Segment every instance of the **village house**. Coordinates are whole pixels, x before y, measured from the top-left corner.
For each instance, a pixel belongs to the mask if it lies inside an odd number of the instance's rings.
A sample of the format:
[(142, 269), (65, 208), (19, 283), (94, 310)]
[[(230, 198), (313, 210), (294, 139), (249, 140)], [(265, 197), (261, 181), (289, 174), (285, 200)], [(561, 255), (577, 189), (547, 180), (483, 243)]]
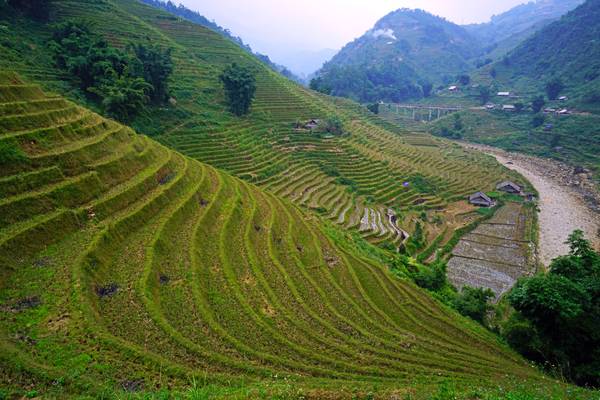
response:
[(492, 199), (484, 193), (482, 192), (478, 192), (469, 196), (469, 202), (470, 204), (482, 207), (491, 207), (494, 203)]
[(312, 130), (318, 128), (320, 121), (319, 119), (311, 119), (311, 120), (307, 122), (304, 126), (305, 130), (306, 129)]
[(495, 104), (491, 103), (489, 103), (485, 105), (486, 109), (491, 110), (495, 109), (496, 105), (495, 107)]
[(517, 194), (521, 192), (521, 187), (513, 182), (509, 181), (505, 181), (500, 183), (496, 186), (496, 189), (504, 192), (513, 194)]
[(447, 89), (451, 92), (457, 92), (459, 90), (458, 86), (451, 86)]
[(503, 111), (507, 111), (511, 112), (516, 110), (516, 107), (513, 105), (503, 105), (502, 108)]
[(497, 96), (502, 97), (510, 97), (511, 93), (509, 92), (499, 92), (498, 91)]
[(557, 99), (560, 101), (564, 101), (568, 100), (568, 97), (566, 96), (562, 96)]

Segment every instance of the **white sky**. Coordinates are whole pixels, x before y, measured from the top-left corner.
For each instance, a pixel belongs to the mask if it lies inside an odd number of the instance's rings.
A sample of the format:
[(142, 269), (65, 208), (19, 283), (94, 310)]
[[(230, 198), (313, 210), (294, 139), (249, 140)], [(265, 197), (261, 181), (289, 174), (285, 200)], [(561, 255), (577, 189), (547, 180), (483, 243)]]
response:
[(326, 48), (339, 49), (348, 42), (360, 36), (374, 25), (376, 21), (391, 11), (401, 8), (420, 8), (460, 24), (487, 21), (492, 15), (501, 13), (528, 0), (173, 0), (198, 12), (238, 35), (255, 50), (268, 54), (279, 53), (291, 50), (318, 50)]

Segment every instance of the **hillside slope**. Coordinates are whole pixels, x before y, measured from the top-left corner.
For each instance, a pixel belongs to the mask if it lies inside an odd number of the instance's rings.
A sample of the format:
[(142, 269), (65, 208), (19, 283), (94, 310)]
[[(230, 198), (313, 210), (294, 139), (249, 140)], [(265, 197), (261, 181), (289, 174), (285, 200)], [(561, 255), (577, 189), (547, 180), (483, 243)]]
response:
[(305, 387), (401, 387), (423, 379), (430, 385), (447, 378), (460, 382), (496, 383), (506, 378), (536, 382), (541, 376), (517, 356), (496, 343), (494, 337), (448, 311), (411, 284), (392, 276), (385, 267), (348, 246), (338, 247), (315, 220), (286, 201), (209, 166), (172, 151), (122, 125), (106, 119), (56, 95), (49, 95), (11, 74), (0, 74), (0, 141), (2, 167), (0, 177), (0, 388), (63, 398), (80, 393), (97, 394), (118, 388), (131, 391), (181, 387), (193, 379), (219, 384), (283, 380)]
[(552, 22), (558, 19), (584, 2), (586, 0), (535, 0), (515, 7), (506, 12), (493, 16), (488, 23), (465, 25), (464, 28), (474, 36), (480, 39), (487, 48), (486, 52), (491, 53), (497, 56), (501, 54), (503, 50), (507, 50), (515, 47), (524, 39), (532, 35), (537, 31)]
[[(280, 76), (215, 32), (132, 0), (94, 2), (59, 0), (53, 2), (52, 20), (56, 22), (81, 19), (95, 21), (94, 29), (117, 45), (124, 46), (131, 42), (148, 40), (173, 49), (175, 68), (170, 87), (178, 105), (158, 109), (134, 121), (134, 127), (145, 133), (155, 132), (159, 141), (186, 154), (258, 185), (301, 206), (327, 217), (336, 224), (359, 233), (373, 243), (398, 247), (415, 229), (418, 220), (423, 224), (427, 242), (442, 245), (451, 238), (454, 230), (479, 217), (463, 202), (467, 195), (478, 190), (491, 190), (497, 182), (511, 176), (492, 159), (429, 136), (409, 134), (383, 122), (353, 103), (316, 94)], [(0, 62), (49, 88), (79, 99), (83, 97), (55, 67), (50, 55), (44, 52), (44, 43), (51, 34), (50, 27), (21, 20), (17, 23), (8, 21), (9, 32), (0, 33), (10, 48), (5, 47), (7, 56)], [(218, 77), (223, 68), (234, 60), (256, 70), (258, 91), (251, 114), (243, 118), (235, 118), (226, 111), (223, 92)], [(344, 120), (344, 136), (319, 135), (307, 130), (293, 128), (297, 122), (315, 118), (323, 119), (335, 114)], [(112, 24), (98, 23), (110, 19)]]
[(600, 0), (589, 0), (559, 20), (545, 27), (508, 54), (505, 61), (494, 65), (498, 81), (506, 86), (511, 85), (516, 88), (525, 87), (540, 91), (544, 91), (544, 85), (553, 78), (560, 78), (566, 86), (563, 94), (571, 96), (570, 103), (580, 108), (596, 111), (600, 110), (600, 44), (597, 39), (600, 35)]
[(438, 84), (444, 81), (453, 81), (456, 75), (469, 70), (468, 60), (476, 56), (480, 51), (479, 42), (465, 30), (457, 25), (421, 10), (400, 9), (387, 15), (377, 22), (374, 27), (361, 37), (346, 45), (330, 62), (326, 63), (313, 82), (315, 88), (340, 96), (349, 97), (362, 102), (382, 100), (396, 102), (422, 97), (426, 83)]

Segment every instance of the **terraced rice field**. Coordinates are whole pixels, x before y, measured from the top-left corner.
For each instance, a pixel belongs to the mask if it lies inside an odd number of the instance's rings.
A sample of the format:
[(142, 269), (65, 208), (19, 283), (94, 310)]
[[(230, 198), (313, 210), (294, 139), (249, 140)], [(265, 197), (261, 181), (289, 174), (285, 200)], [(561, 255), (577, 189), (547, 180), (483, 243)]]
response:
[[(444, 232), (450, 232), (460, 226), (448, 210), (474, 191), (492, 189), (495, 182), (508, 178), (511, 173), (489, 158), (427, 135), (405, 133), (370, 114), (357, 105), (345, 100), (327, 98), (305, 89), (273, 72), (216, 33), (131, 0), (97, 2), (87, 1), (57, 0), (53, 17), (57, 21), (87, 18), (112, 22), (95, 24), (94, 29), (119, 47), (149, 38), (155, 43), (172, 48), (175, 65), (171, 86), (178, 107), (158, 110), (147, 117), (160, 142), (188, 156), (243, 179), (297, 205), (327, 217), (341, 227), (357, 231), (372, 243), (397, 246), (413, 232), (422, 212), (426, 213), (425, 231), (432, 240)], [(234, 118), (224, 109), (222, 89), (217, 76), (225, 66), (233, 61), (251, 66), (257, 73), (257, 95), (250, 115), (242, 119)], [(24, 60), (3, 60), (13, 69), (58, 91), (64, 91), (64, 82), (54, 84), (60, 77), (49, 56), (29, 60), (24, 52)], [(344, 120), (346, 136), (328, 137), (293, 128), (295, 122), (337, 114)], [(32, 26), (30, 30), (38, 29), (37, 35), (42, 38), (50, 35), (49, 29)]]
[(489, 220), (482, 223), (472, 232), (464, 236), (452, 252), (452, 256), (448, 264), (448, 276), (451, 282), (459, 288), (465, 285), (476, 287), (492, 288), (498, 298), (512, 288), (519, 277), (535, 272), (535, 252), (534, 243), (531, 239), (532, 224), (535, 219), (531, 208), (521, 204), (511, 202), (504, 206)]
[[(496, 343), (492, 335), (457, 317), (411, 284), (393, 277), (383, 266), (337, 247), (321, 229), (317, 220), (281, 196), (176, 152), (123, 126), (99, 116), (60, 97), (44, 94), (39, 87), (24, 82), (12, 74), (0, 74), (0, 147), (12, 147), (19, 156), (0, 168), (0, 382), (59, 382), (70, 390), (92, 392), (101, 386), (151, 388), (184, 385), (194, 376), (218, 383), (279, 378), (312, 385), (377, 384), (397, 386), (422, 378), (431, 384), (449, 377), (458, 381), (495, 379), (508, 373), (524, 379), (538, 379), (539, 375), (517, 356)], [(378, 228), (387, 222), (377, 219)]]

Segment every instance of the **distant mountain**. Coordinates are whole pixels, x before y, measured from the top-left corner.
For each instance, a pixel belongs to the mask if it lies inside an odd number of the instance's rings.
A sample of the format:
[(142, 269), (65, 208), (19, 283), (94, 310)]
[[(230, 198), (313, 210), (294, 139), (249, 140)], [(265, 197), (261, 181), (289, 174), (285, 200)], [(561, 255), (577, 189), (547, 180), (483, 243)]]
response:
[(497, 56), (513, 48), (526, 38), (545, 26), (554, 21), (583, 3), (586, 0), (538, 0), (517, 6), (504, 13), (492, 17), (490, 22), (481, 24), (474, 24), (463, 26), (467, 31), (481, 40), (483, 44), (487, 46), (487, 52)]
[(303, 81), (286, 67), (274, 62), (266, 55), (256, 52), (239, 37), (232, 34), (230, 30), (222, 27), (215, 22), (209, 20), (201, 14), (186, 7), (181, 4), (177, 5), (171, 1), (157, 0), (139, 0), (144, 3), (159, 9), (163, 10), (187, 20), (210, 29), (221, 34), (235, 43), (249, 53), (255, 56), (274, 70), (289, 78), (298, 82)]
[(478, 40), (463, 28), (442, 18), (433, 15), (421, 10), (400, 9), (389, 14), (377, 22), (375, 26), (361, 37), (345, 46), (331, 61), (326, 64), (312, 83), (313, 88), (336, 95), (350, 97), (363, 102), (383, 100), (390, 101), (400, 101), (425, 95), (429, 92), (431, 83), (452, 82), (457, 75), (470, 71), (469, 60), (477, 56), (482, 48)]
[(571, 102), (592, 106), (600, 109), (600, 0), (589, 0), (557, 21), (547, 26), (525, 41), (507, 55), (505, 59), (494, 66), (499, 80), (510, 83), (515, 84), (528, 80), (541, 91), (549, 80), (557, 78), (565, 85), (565, 93), (571, 97)]
[(324, 49), (312, 51), (308, 50), (303, 50), (287, 49), (289, 50), (274, 51), (271, 55), (274, 60), (279, 63), (285, 65), (295, 74), (303, 78), (308, 78), (323, 66), (323, 64), (331, 59), (338, 51), (333, 49)]
[(319, 71), (310, 86), (314, 89), (334, 95), (349, 97), (361, 102), (386, 101), (398, 102), (427, 96), (432, 85), (449, 84), (457, 81), (457, 76), (470, 73), (474, 70), (500, 59), (530, 36), (581, 4), (585, 0), (538, 0), (521, 5), (494, 17), (488, 23), (460, 26), (421, 10), (400, 9), (385, 16), (369, 31), (361, 37), (345, 46), (336, 56)]

